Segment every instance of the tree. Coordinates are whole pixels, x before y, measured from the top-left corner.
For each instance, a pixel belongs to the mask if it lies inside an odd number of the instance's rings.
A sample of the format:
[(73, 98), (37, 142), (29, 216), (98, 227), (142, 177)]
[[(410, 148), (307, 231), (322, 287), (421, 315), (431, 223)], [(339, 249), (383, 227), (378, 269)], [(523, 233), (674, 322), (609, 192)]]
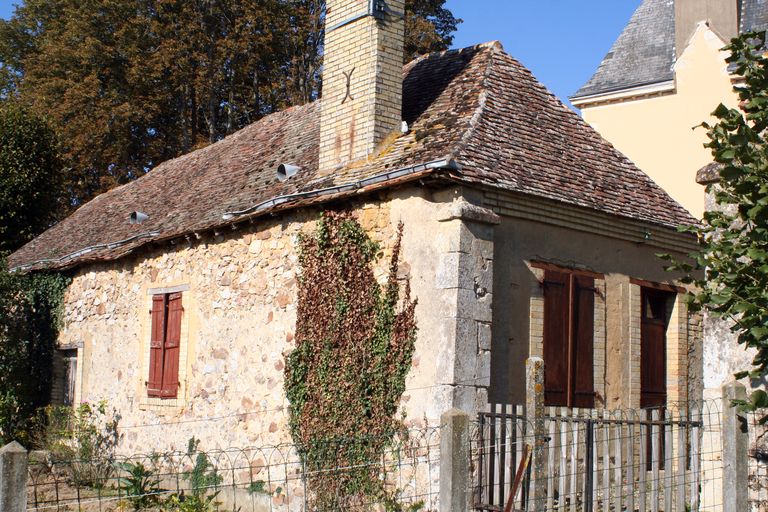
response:
[[(73, 166), (69, 182), (72, 205), (80, 204), (99, 193), (141, 176), (159, 163), (215, 141), (272, 112), (316, 99), (320, 90), (325, 1), (312, 0), (24, 0), (9, 21), (0, 20), (0, 97), (15, 97), (34, 112), (46, 114), (63, 141), (63, 155)], [(446, 0), (408, 0), (406, 4), (406, 56), (448, 48), (459, 21), (443, 5)]]
[(45, 121), (19, 106), (9, 102), (1, 102), (0, 107), (0, 253), (13, 251), (50, 226), (62, 210), (64, 193), (64, 167), (60, 157), (58, 141), (53, 131)]
[(404, 56), (406, 62), (421, 54), (444, 50), (450, 47), (453, 42), (453, 34), (462, 20), (454, 17), (451, 11), (444, 7), (445, 0), (406, 0), (406, 29), (405, 52)]
[[(698, 235), (700, 250), (692, 255), (694, 264), (675, 262), (668, 268), (688, 272), (687, 282), (696, 283), (698, 291), (690, 298), (693, 308), (705, 308), (715, 315), (731, 321), (739, 343), (757, 351), (752, 368), (735, 376), (758, 378), (768, 375), (768, 134), (768, 62), (765, 33), (749, 33), (733, 39), (726, 49), (732, 53), (727, 61), (744, 80), (735, 87), (740, 100), (739, 109), (728, 108), (721, 103), (713, 113), (717, 120), (715, 124), (703, 123), (710, 139), (707, 144), (720, 168), (720, 182), (708, 186), (707, 191), (713, 195), (716, 206), (705, 213), (702, 225), (680, 228)], [(749, 409), (768, 407), (768, 394), (764, 391), (754, 391), (748, 403), (740, 404)], [(690, 273), (695, 269), (704, 272), (704, 278), (693, 278)]]

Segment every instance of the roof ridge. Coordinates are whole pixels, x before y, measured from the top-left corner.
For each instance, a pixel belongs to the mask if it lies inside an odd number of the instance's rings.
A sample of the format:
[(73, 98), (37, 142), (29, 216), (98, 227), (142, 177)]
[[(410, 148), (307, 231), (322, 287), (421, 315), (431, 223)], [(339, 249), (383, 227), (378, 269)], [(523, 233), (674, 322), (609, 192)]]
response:
[(477, 131), (477, 128), (482, 120), (486, 110), (489, 86), (489, 78), (492, 72), (496, 55), (499, 53), (505, 54), (503, 47), (499, 41), (493, 41), (477, 45), (472, 48), (476, 48), (491, 49), (482, 79), (480, 83), (481, 90), (478, 96), (478, 105), (475, 110), (469, 121), (467, 129), (459, 140), (454, 150), (449, 153), (449, 157), (455, 159), (459, 160), (459, 154), (466, 148)]

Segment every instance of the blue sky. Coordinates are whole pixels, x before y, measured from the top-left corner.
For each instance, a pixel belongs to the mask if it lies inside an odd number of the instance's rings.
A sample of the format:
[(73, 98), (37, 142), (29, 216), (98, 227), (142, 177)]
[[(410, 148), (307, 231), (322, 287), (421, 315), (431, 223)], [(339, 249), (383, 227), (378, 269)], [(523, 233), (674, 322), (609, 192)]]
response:
[[(462, 47), (493, 40), (500, 40), (507, 51), (532, 70), (535, 76), (563, 100), (572, 94), (591, 76), (641, 0), (447, 0), (446, 6), (457, 16), (465, 20), (456, 34), (454, 47)], [(13, 0), (0, 0), (0, 17), (9, 18), (13, 10)]]

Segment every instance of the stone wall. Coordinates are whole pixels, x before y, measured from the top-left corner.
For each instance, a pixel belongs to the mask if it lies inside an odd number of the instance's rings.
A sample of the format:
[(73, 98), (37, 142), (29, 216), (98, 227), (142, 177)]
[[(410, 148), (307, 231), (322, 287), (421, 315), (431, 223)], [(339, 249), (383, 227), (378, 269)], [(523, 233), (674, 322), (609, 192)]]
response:
[[(64, 325), (59, 343), (63, 347), (77, 347), (79, 362), (76, 401), (105, 400), (121, 414), (121, 430), (126, 434), (121, 450), (128, 453), (184, 448), (192, 435), (201, 440), (201, 449), (274, 445), (290, 441), (283, 387), (285, 356), (294, 346), (298, 234), (312, 230), (320, 211), (306, 209), (267, 219), (188, 242), (160, 245), (114, 262), (93, 264), (78, 270), (66, 295)], [(433, 193), (411, 188), (353, 205), (360, 223), (384, 248), (384, 257), (377, 263), (376, 276), (383, 282), (398, 221), (405, 225), (400, 274), (410, 277), (413, 295), (420, 301), (416, 311), (419, 330), (412, 371), (408, 377), (401, 407), (409, 427), (437, 421), (444, 411), (457, 404), (471, 410), (483, 405), (490, 368), (488, 347), (493, 253), (492, 237), (463, 216), (460, 188)], [(179, 398), (174, 400), (148, 399), (145, 384), (148, 374), (151, 293), (170, 289), (182, 291), (183, 309)], [(458, 271), (462, 281), (449, 282)]]

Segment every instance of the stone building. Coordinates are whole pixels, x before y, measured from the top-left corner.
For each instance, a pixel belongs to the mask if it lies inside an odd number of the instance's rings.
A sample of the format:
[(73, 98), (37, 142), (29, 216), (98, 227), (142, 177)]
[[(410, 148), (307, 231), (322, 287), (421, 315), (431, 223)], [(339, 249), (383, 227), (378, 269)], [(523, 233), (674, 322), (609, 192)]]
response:
[(402, 269), (410, 278), (420, 334), (401, 407), (410, 423), (434, 422), (451, 406), (473, 413), (491, 402), (523, 401), (524, 360), (533, 354), (545, 357), (547, 401), (554, 405), (591, 407), (652, 405), (700, 394), (699, 324), (688, 312), (656, 253), (686, 254), (695, 241), (675, 228), (694, 221), (684, 209), (557, 99), (497, 43), (426, 55), (402, 67), (403, 1), (388, 0), (382, 13), (368, 0), (330, 0), (328, 6), (323, 100), (270, 115), (214, 144), (159, 165), (142, 178), (102, 194), (11, 256), (10, 264), (19, 271), (59, 269), (71, 275), (59, 347), (74, 376), (74, 401), (105, 399), (122, 414), (126, 451), (183, 447), (193, 434), (207, 447), (273, 444), (289, 441), (283, 382), (285, 355), (292, 350), (296, 318), (297, 236), (311, 229), (323, 208), (349, 208), (373, 237), (390, 249), (398, 222), (404, 222)]

